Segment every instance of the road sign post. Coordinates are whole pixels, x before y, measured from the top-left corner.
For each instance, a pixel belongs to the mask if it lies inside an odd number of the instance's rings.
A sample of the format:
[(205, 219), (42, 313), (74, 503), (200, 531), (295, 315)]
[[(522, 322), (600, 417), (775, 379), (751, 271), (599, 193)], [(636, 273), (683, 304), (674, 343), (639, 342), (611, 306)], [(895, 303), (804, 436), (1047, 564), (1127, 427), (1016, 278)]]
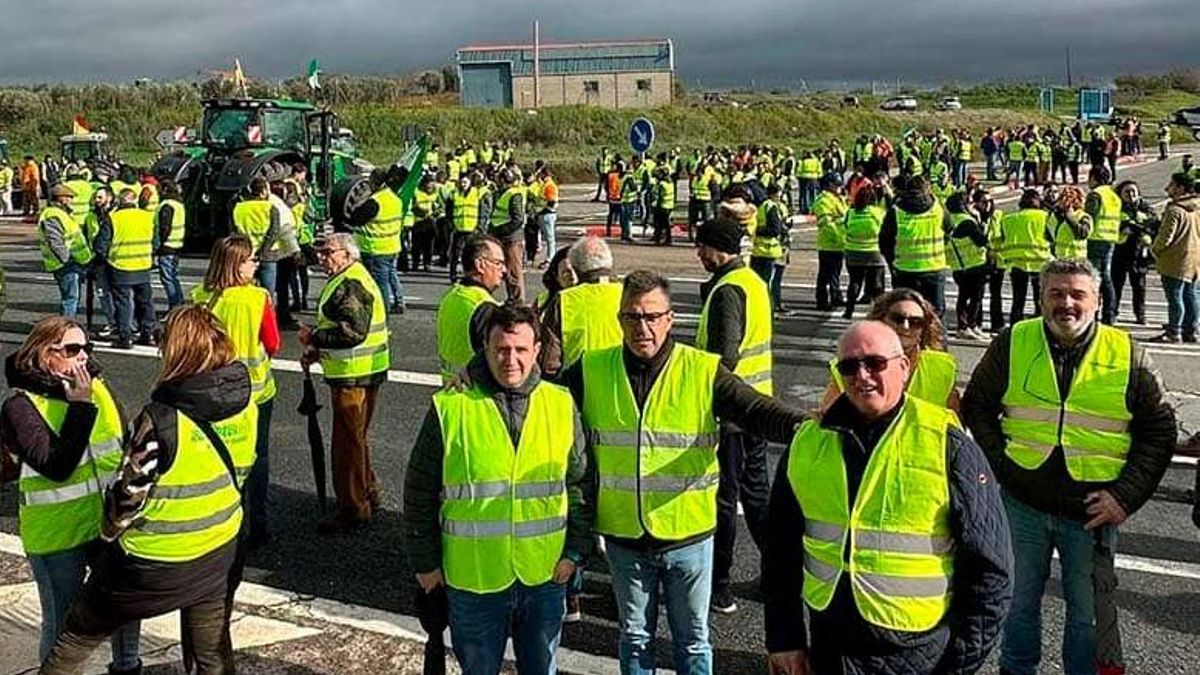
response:
[(643, 117), (639, 117), (633, 121), (629, 134), (630, 146), (634, 153), (643, 154), (652, 146), (655, 136), (653, 124), (647, 119)]

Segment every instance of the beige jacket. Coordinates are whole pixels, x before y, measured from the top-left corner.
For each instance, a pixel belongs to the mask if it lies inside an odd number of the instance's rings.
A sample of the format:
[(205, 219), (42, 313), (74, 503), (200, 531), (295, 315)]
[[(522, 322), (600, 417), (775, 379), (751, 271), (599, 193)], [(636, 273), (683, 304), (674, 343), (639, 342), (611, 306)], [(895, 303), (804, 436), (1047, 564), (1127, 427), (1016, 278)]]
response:
[(1191, 195), (1181, 199), (1173, 201), (1166, 206), (1157, 236), (1152, 245), (1152, 250), (1157, 262), (1157, 269), (1161, 275), (1187, 281), (1196, 280), (1200, 275), (1200, 195)]

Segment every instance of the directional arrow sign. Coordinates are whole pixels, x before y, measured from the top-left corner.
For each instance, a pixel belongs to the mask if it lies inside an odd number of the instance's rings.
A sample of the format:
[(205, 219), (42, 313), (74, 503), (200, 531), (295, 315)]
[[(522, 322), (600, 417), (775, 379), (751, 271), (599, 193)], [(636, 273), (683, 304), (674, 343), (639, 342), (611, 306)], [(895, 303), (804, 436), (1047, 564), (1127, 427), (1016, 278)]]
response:
[(631, 149), (636, 153), (644, 153), (652, 146), (654, 139), (654, 128), (651, 122), (647, 119), (643, 117), (635, 119), (631, 126), (629, 137)]

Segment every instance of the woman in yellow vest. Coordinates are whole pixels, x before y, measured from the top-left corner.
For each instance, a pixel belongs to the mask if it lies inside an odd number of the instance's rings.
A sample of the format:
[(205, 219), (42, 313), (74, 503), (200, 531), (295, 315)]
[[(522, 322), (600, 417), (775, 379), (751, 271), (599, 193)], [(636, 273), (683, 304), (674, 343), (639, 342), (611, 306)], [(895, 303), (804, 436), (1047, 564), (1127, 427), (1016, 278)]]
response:
[[(886, 322), (899, 336), (905, 353), (913, 367), (905, 392), (957, 412), (960, 406), (960, 394), (957, 388), (957, 362), (955, 357), (945, 349), (944, 327), (931, 303), (915, 291), (905, 288), (898, 288), (879, 297), (865, 319)], [(831, 362), (831, 377), (819, 409), (826, 410), (835, 401), (844, 389), (844, 383)]]
[(218, 318), (201, 305), (191, 305), (173, 309), (167, 318), (161, 351), (163, 373), (147, 404), (133, 420), (118, 477), (105, 494), (101, 536), (110, 543), (67, 618), (65, 629), (44, 661), (40, 672), (58, 675), (80, 672), (93, 649), (123, 623), (179, 610), (186, 652), (199, 674), (234, 673), (228, 635), (232, 593), (241, 572), (235, 568), (242, 525), (241, 481), (253, 463), (257, 419), (247, 367), (236, 360), (236, 350)]
[[(0, 438), (5, 452), (12, 452), (19, 463), (19, 524), (21, 539), (38, 590), (42, 620), (39, 658), (45, 658), (65, 626), (67, 614), (82, 589), (87, 569), (100, 548), (103, 486), (117, 472), (121, 457), (122, 420), (116, 403), (100, 372), (98, 364), (90, 358), (92, 347), (79, 323), (64, 317), (48, 317), (36, 323), (19, 349), (5, 360), (5, 372), (10, 394), (0, 414)], [(139, 670), (139, 624), (135, 621), (113, 632), (111, 673), (127, 673)]]
[(250, 373), (252, 396), (258, 408), (258, 432), (255, 463), (246, 483), (246, 502), (249, 538), (247, 544), (251, 550), (268, 542), (267, 493), (269, 481), (269, 431), (276, 388), (271, 368), (271, 359), (281, 348), (281, 339), (269, 291), (255, 284), (254, 276), (257, 265), (250, 239), (242, 235), (233, 235), (218, 240), (212, 251), (210, 263), (202, 284), (191, 291), (191, 301), (204, 305), (220, 319), (235, 348), (237, 359), (246, 365)]

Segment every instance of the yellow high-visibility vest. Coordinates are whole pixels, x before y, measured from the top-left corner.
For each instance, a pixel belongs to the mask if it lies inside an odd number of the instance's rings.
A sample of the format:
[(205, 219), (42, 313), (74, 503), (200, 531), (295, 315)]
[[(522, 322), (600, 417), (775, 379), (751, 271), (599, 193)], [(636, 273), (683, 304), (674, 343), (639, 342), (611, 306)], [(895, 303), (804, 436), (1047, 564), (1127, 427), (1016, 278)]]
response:
[(108, 262), (115, 269), (126, 272), (138, 272), (150, 270), (153, 263), (154, 215), (142, 208), (119, 208), (111, 213), (111, 219), (113, 234), (111, 245), (108, 254)]
[(895, 207), (897, 226), (894, 267), (898, 270), (913, 273), (918, 273), (939, 271), (947, 268), (945, 252), (945, 234), (943, 230), (943, 207), (935, 201), (934, 206), (922, 214), (912, 214), (899, 207)]
[(210, 310), (221, 320), (234, 347), (236, 358), (247, 366), (250, 376), (252, 400), (260, 404), (273, 399), (276, 393), (276, 385), (271, 368), (271, 360), (259, 338), (263, 317), (271, 296), (267, 290), (253, 285), (238, 286), (224, 289), (214, 303), (212, 293), (200, 285), (192, 290), (190, 297), (193, 302), (208, 305)]
[(712, 288), (702, 310), (697, 331), (696, 346), (702, 350), (707, 348), (709, 312), (712, 294), (724, 285), (734, 285), (741, 289), (745, 297), (745, 326), (739, 348), (739, 358), (734, 372), (746, 383), (768, 396), (773, 395), (773, 359), (771, 342), (773, 331), (772, 307), (768, 288), (759, 275), (747, 267), (742, 266), (723, 275)]
[(561, 312), (562, 342), (562, 364), (564, 368), (574, 364), (588, 351), (616, 346), (622, 344), (623, 334), (618, 317), (623, 286), (617, 282), (603, 281), (595, 283), (582, 283), (564, 290), (559, 294)]
[(328, 380), (363, 378), (386, 370), (390, 367), (389, 332), (386, 321), (387, 316), (382, 294), (376, 283), (361, 262), (354, 262), (325, 285), (318, 302), (317, 330), (335, 327), (337, 323), (326, 315), (326, 305), (335, 290), (349, 278), (361, 284), (372, 297), (372, 314), (370, 328), (363, 342), (353, 347), (344, 349), (320, 349), (320, 362), (324, 376)]
[(443, 381), (447, 381), (461, 372), (473, 357), (475, 353), (471, 343), (470, 326), (471, 320), (479, 306), (486, 303), (499, 304), (489, 291), (478, 285), (456, 284), (450, 287), (439, 303), (436, 322), (438, 351)]

